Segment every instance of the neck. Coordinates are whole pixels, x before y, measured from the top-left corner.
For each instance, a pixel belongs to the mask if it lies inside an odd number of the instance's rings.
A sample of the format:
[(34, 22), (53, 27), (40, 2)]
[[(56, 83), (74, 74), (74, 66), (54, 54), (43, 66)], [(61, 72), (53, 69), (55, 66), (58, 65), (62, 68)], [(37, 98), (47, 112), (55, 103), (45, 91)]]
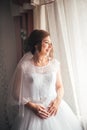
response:
[(40, 66), (46, 65), (49, 61), (48, 57), (45, 55), (37, 54), (36, 53), (33, 57), (34, 64)]

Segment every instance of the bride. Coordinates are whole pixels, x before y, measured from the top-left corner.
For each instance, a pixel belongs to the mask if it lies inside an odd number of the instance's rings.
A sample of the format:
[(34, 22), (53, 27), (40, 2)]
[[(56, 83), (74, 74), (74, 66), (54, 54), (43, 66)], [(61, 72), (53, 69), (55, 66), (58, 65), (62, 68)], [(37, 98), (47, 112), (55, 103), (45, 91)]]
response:
[[(47, 31), (43, 30), (33, 30), (33, 31), (28, 38), (26, 44), (25, 51), (27, 52), (20, 61), (16, 69), (11, 82), (11, 95), (10, 102), (15, 105), (12, 106), (18, 105), (19, 107), (18, 108), (19, 110), (16, 117), (13, 122), (11, 130), (82, 130), (79, 120), (76, 117), (66, 102), (62, 99), (64, 94), (63, 84), (62, 83), (60, 71), (60, 63), (53, 56), (53, 46), (51, 42), (50, 35)], [(30, 53), (31, 51), (32, 55), (30, 58)]]

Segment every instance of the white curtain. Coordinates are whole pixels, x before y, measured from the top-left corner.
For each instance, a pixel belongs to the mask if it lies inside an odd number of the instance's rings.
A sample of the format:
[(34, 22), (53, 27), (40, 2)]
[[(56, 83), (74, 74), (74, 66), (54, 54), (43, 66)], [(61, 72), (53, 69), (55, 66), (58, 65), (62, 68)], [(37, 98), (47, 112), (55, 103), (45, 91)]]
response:
[(73, 58), (71, 52), (72, 54), (72, 49), (73, 47), (73, 54), (75, 54), (75, 38), (73, 38), (74, 36), (73, 27), (74, 23), (72, 22), (74, 21), (76, 25), (75, 17), (74, 20), (73, 19), (74, 16), (73, 16), (75, 12), (72, 11), (75, 10), (73, 6), (74, 6), (72, 1), (68, 1), (58, 0), (53, 4), (49, 5), (46, 5), (48, 19), (49, 31), (50, 31), (53, 42), (54, 42), (55, 52), (56, 57), (60, 56), (59, 57), (58, 59), (59, 59), (61, 63), (61, 66), (63, 81), (65, 89), (65, 99), (70, 105), (75, 113), (79, 115), (79, 111), (78, 104), (76, 96), (75, 85), (73, 69)]
[(87, 32), (86, 28), (87, 26), (87, 15), (86, 17), (87, 9), (87, 1), (83, 0), (56, 0), (55, 3), (50, 5), (46, 5), (48, 20), (49, 30), (53, 39), (53, 40), (55, 43), (56, 53), (56, 57), (58, 54), (60, 59), (62, 72), (64, 86), (65, 88), (65, 100), (70, 104), (72, 108), (79, 118), (83, 121), (84, 127), (87, 130), (87, 101), (86, 103), (87, 97), (87, 64), (86, 60), (87, 54), (87, 40), (86, 36)]
[(47, 4), (44, 6), (38, 7), (39, 9), (39, 26), (35, 26), (35, 28), (49, 29), (55, 50), (55, 54), (56, 58), (60, 61), (61, 65), (62, 77), (65, 91), (65, 95), (64, 98), (71, 107), (74, 112), (79, 118), (83, 123), (84, 127), (85, 130), (87, 130), (87, 84), (87, 63), (86, 59), (87, 55), (87, 35), (86, 37), (87, 31), (87, 1), (85, 0), (56, 0), (55, 2), (51, 4)]

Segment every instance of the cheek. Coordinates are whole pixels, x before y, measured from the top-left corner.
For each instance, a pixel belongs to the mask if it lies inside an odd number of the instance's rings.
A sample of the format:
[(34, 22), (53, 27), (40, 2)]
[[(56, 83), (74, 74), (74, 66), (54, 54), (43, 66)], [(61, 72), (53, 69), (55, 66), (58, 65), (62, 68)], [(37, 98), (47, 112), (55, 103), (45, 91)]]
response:
[(41, 47), (44, 49), (49, 49), (49, 45), (47, 44), (45, 44)]
[(45, 44), (43, 44), (42, 48), (47, 48), (49, 47)]

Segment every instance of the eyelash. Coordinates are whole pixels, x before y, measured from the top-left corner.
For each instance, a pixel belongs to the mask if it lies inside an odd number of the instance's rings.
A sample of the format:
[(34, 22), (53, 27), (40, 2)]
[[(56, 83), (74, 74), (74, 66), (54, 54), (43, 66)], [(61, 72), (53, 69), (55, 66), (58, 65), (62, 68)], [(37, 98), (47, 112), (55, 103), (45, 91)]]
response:
[(48, 44), (50, 43), (46, 42), (44, 43)]
[(45, 42), (47, 44), (51, 44), (53, 43)]

